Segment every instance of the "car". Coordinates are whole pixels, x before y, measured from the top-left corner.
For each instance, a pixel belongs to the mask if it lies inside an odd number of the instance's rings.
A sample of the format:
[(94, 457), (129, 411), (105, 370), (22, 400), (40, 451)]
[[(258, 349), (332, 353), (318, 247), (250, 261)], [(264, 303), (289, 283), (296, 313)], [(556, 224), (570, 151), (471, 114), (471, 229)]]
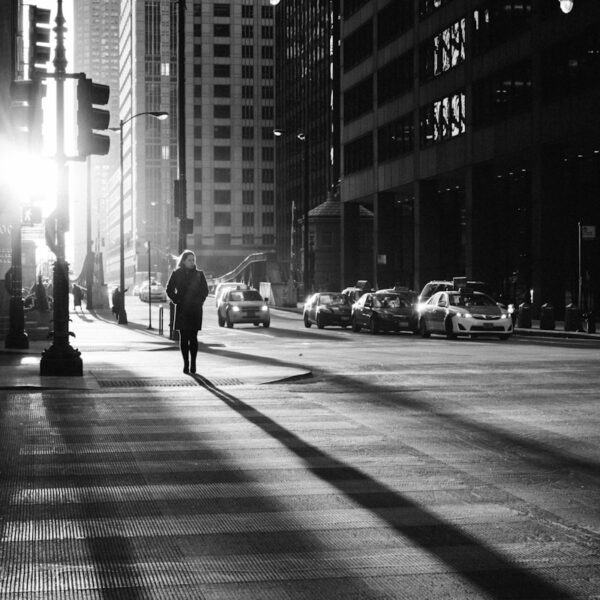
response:
[(481, 335), (495, 335), (504, 340), (508, 339), (513, 332), (513, 323), (509, 312), (489, 296), (481, 292), (448, 290), (439, 292), (432, 295), (429, 300), (418, 307), (419, 330), (422, 337), (428, 337), (432, 334), (441, 334), (450, 339), (465, 335), (473, 337)]
[(222, 327), (226, 325), (229, 328), (233, 328), (234, 324), (245, 323), (251, 323), (258, 327), (261, 323), (267, 329), (270, 325), (270, 310), (267, 301), (261, 297), (260, 293), (254, 289), (244, 289), (230, 288), (223, 291), (217, 310), (218, 325)]
[(347, 297), (340, 292), (319, 292), (310, 296), (304, 304), (303, 313), (303, 319), (305, 327), (310, 328), (314, 322), (320, 330), (327, 326), (340, 326), (344, 328), (349, 327), (351, 320), (351, 305)]
[(246, 290), (250, 289), (249, 286), (242, 282), (221, 282), (216, 286), (214, 294), (215, 294), (215, 306), (218, 307), (222, 296), (226, 291), (231, 289)]
[(478, 291), (493, 297), (494, 295), (490, 287), (485, 282), (468, 280), (463, 277), (456, 277), (451, 280), (434, 280), (425, 284), (418, 297), (418, 303), (420, 304), (425, 302), (434, 294), (441, 291), (467, 289), (473, 291)]
[(358, 280), (354, 286), (347, 287), (340, 292), (347, 297), (351, 305), (359, 299), (365, 292), (376, 291), (367, 280)]
[(371, 333), (375, 334), (381, 331), (393, 331), (398, 332), (404, 330), (416, 333), (418, 321), (416, 309), (413, 296), (390, 290), (383, 290), (375, 292), (370, 292), (362, 295), (352, 308), (351, 324), (353, 332), (359, 332), (364, 328), (368, 328)]
[(167, 297), (165, 289), (157, 280), (151, 280), (150, 283), (147, 281), (143, 282), (139, 289), (139, 297), (141, 301), (148, 302), (150, 301), (155, 302), (167, 302)]

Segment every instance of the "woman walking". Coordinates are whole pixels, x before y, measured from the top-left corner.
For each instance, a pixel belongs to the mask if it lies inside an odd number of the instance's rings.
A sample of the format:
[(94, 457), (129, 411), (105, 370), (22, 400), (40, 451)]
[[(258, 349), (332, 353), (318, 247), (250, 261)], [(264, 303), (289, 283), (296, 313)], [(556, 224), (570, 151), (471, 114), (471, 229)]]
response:
[(206, 279), (202, 270), (197, 269), (195, 253), (186, 249), (181, 255), (178, 261), (177, 267), (172, 273), (167, 283), (166, 292), (168, 296), (175, 305), (174, 329), (179, 331), (180, 348), (184, 364), (183, 373), (196, 373), (196, 360), (198, 348), (197, 332), (202, 329), (203, 304), (209, 292)]

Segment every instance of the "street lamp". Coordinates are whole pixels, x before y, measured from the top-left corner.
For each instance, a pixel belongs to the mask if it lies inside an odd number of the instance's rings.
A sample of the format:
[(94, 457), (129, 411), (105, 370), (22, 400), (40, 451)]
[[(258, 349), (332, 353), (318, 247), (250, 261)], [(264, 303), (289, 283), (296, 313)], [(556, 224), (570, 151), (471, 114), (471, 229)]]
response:
[(574, 4), (574, 0), (559, 0), (560, 6), (561, 11), (566, 14), (570, 13), (573, 8)]
[(137, 117), (145, 115), (151, 116), (160, 120), (165, 120), (169, 116), (167, 112), (159, 111), (145, 111), (133, 115), (124, 120), (121, 119), (118, 127), (109, 128), (113, 131), (119, 131), (120, 137), (120, 216), (119, 220), (120, 234), (120, 262), (119, 266), (120, 272), (120, 300), (118, 310), (118, 323), (126, 325), (128, 324), (127, 316), (125, 308), (125, 276), (124, 243), (124, 171), (123, 148), (123, 131), (124, 125)]

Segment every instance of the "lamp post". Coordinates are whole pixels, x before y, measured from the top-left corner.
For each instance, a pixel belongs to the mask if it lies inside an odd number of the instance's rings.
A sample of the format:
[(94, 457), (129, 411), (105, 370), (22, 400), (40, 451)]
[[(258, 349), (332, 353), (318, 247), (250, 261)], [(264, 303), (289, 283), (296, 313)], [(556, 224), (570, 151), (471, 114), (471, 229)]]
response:
[(120, 258), (119, 265), (120, 279), (119, 286), (120, 296), (120, 301), (118, 309), (118, 323), (126, 325), (128, 324), (127, 316), (125, 308), (125, 280), (124, 235), (124, 168), (123, 145), (123, 135), (124, 125), (135, 118), (145, 115), (151, 116), (160, 120), (164, 120), (168, 117), (168, 113), (163, 111), (145, 111), (133, 115), (125, 119), (121, 119), (118, 127), (109, 128), (113, 131), (119, 131), (120, 141), (120, 207), (119, 222), (120, 244)]

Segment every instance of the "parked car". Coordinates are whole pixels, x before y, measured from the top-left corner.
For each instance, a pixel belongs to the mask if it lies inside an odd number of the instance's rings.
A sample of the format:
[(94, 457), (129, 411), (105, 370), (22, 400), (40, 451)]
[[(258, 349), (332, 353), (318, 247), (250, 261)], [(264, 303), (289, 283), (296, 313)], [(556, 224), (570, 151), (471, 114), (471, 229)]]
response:
[(351, 317), (351, 305), (347, 297), (340, 292), (319, 292), (310, 296), (304, 305), (303, 314), (303, 319), (305, 327), (309, 328), (314, 322), (320, 330), (326, 326), (336, 325), (345, 328), (350, 325)]
[(146, 281), (139, 287), (139, 297), (141, 301), (147, 302), (151, 300), (153, 302), (167, 302), (167, 297), (165, 289), (157, 280), (151, 280), (150, 282)]
[(351, 305), (359, 299), (364, 293), (368, 292), (375, 291), (371, 284), (366, 280), (358, 280), (354, 286), (347, 287), (343, 289), (341, 293), (348, 298)]
[(466, 289), (472, 291), (478, 291), (493, 297), (494, 295), (489, 285), (481, 281), (474, 281), (461, 277), (456, 277), (452, 280), (434, 280), (429, 282), (424, 286), (419, 295), (418, 300), (419, 303), (424, 303), (434, 294), (441, 291)]
[(469, 335), (473, 337), (479, 335), (495, 335), (504, 340), (509, 338), (513, 331), (513, 323), (509, 312), (489, 296), (480, 292), (462, 291), (443, 291), (435, 293), (425, 304), (419, 305), (419, 329), (422, 337), (429, 337), (431, 333), (446, 335), (450, 340), (462, 335)]
[(261, 323), (266, 328), (270, 326), (270, 310), (266, 300), (262, 298), (257, 290), (251, 289), (242, 290), (235, 288), (233, 289), (229, 288), (223, 292), (217, 308), (218, 323), (222, 328), (225, 324), (230, 329), (237, 323), (251, 323), (258, 327)]
[(246, 290), (250, 289), (249, 286), (242, 282), (222, 282), (217, 285), (215, 289), (215, 306), (218, 307), (221, 300), (222, 295), (227, 291), (231, 289)]
[(368, 328), (371, 333), (375, 334), (381, 331), (393, 331), (398, 332), (403, 330), (417, 332), (418, 318), (412, 295), (403, 294), (392, 290), (382, 290), (372, 293), (366, 293), (353, 305), (351, 321), (353, 331), (358, 332), (363, 328)]

